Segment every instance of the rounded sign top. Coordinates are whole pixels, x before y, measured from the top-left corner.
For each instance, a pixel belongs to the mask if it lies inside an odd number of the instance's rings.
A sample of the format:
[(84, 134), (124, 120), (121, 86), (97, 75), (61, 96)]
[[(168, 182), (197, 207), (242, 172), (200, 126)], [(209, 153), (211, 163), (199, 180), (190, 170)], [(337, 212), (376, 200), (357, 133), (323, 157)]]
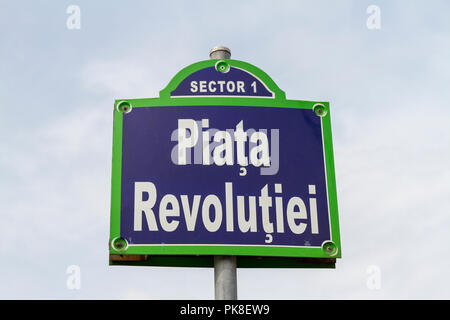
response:
[(261, 98), (277, 100), (285, 100), (285, 94), (266, 73), (257, 67), (243, 61), (228, 59), (213, 59), (197, 62), (181, 70), (160, 93), (160, 98), (186, 98), (201, 97), (234, 98)]

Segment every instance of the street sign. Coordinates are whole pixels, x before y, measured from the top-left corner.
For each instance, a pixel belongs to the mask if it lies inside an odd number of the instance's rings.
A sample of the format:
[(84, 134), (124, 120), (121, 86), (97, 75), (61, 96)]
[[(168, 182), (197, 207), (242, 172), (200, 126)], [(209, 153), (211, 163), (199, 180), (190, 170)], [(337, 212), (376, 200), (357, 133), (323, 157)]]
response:
[(203, 60), (181, 70), (160, 93), (160, 98), (140, 99), (120, 99), (115, 101), (114, 118), (110, 246), (110, 264), (178, 266), (212, 266), (212, 255), (236, 255), (238, 267), (334, 267), (335, 261), (341, 254), (329, 104), (325, 102), (287, 100), (284, 93), (267, 74), (253, 65), (237, 60)]

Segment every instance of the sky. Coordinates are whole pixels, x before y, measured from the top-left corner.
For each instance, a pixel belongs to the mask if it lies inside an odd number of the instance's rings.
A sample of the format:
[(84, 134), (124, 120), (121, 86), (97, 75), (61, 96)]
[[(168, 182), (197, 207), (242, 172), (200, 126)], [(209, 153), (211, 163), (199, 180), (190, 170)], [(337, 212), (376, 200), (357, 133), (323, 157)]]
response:
[[(214, 299), (214, 269), (108, 266), (113, 105), (115, 99), (156, 97), (178, 71), (194, 62), (208, 59), (209, 50), (218, 44), (231, 48), (232, 58), (248, 62), (265, 70), (290, 99), (330, 101), (342, 250), (342, 257), (334, 270), (297, 269), (238, 269), (238, 299), (449, 299), (450, 231), (450, 107), (450, 25), (448, 1), (349, 1), (136, 1), (12, 1), (0, 0), (0, 272), (0, 299)], [(71, 4), (80, 9), (80, 28), (70, 29)], [(71, 266), (78, 268), (79, 287), (70, 287)], [(379, 9), (377, 29), (371, 22), (371, 5)]]

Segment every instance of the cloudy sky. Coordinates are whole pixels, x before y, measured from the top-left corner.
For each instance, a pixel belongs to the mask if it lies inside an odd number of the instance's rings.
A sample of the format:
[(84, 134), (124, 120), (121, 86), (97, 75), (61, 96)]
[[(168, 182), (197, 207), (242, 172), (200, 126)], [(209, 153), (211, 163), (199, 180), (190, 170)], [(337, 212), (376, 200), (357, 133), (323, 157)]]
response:
[[(335, 270), (283, 269), (238, 269), (238, 297), (242, 299), (377, 299), (450, 298), (450, 281), (447, 275), (450, 264), (450, 128), (450, 25), (448, 1), (296, 1), (86, 1), (0, 1), (0, 271), (0, 299), (129, 299), (214, 299), (213, 269), (108, 267), (108, 251), (112, 134), (112, 114), (114, 99), (156, 97), (178, 70), (194, 62), (208, 59), (209, 49), (219, 44), (231, 48), (232, 58), (249, 62), (266, 71), (290, 99), (330, 101), (331, 109), (343, 255)], [(72, 290), (67, 287), (67, 267), (77, 265), (81, 273), (81, 288)], [(80, 10), (80, 29), (69, 29), (67, 8), (75, 4)], [(380, 10), (380, 29), (367, 28), (371, 15), (366, 9), (375, 4)]]

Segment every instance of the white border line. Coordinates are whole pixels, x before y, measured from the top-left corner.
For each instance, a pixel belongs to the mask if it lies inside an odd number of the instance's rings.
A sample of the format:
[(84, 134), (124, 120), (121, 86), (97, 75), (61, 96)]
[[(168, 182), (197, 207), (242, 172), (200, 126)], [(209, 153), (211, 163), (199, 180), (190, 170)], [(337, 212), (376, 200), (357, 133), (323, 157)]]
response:
[[(323, 248), (320, 246), (300, 246), (278, 245), (271, 246), (263, 245), (255, 245), (235, 244), (131, 244), (127, 247), (136, 247), (149, 246), (153, 247), (156, 246), (160, 247), (165, 246), (196, 246), (194, 247), (201, 246), (217, 246), (224, 247), (222, 246), (233, 247), (256, 247), (277, 248), (277, 247), (284, 248)], [(331, 240), (326, 240), (323, 242), (328, 242)]]
[(321, 125), (322, 140), (323, 152), (323, 156), (325, 175), (326, 192), (327, 200), (327, 205), (329, 222), (329, 226), (330, 238), (328, 241), (332, 241), (333, 243), (332, 230), (331, 215), (329, 201), (329, 194), (327, 176), (327, 169), (326, 162), (325, 145), (324, 139), (323, 124), (323, 117), (320, 117)]
[(262, 83), (267, 90), (268, 91), (272, 94), (272, 98), (275, 98), (275, 93), (269, 89), (267, 85), (258, 77), (246, 70), (238, 67), (230, 67), (233, 68), (244, 71), (245, 72), (246, 72), (255, 78)]
[(276, 97), (272, 96), (273, 97), (265, 96), (247, 96), (229, 95), (188, 95), (186, 96), (169, 96), (172, 98), (194, 98), (211, 97), (218, 98), (222, 97), (233, 98), (248, 98), (267, 99), (273, 99)]

